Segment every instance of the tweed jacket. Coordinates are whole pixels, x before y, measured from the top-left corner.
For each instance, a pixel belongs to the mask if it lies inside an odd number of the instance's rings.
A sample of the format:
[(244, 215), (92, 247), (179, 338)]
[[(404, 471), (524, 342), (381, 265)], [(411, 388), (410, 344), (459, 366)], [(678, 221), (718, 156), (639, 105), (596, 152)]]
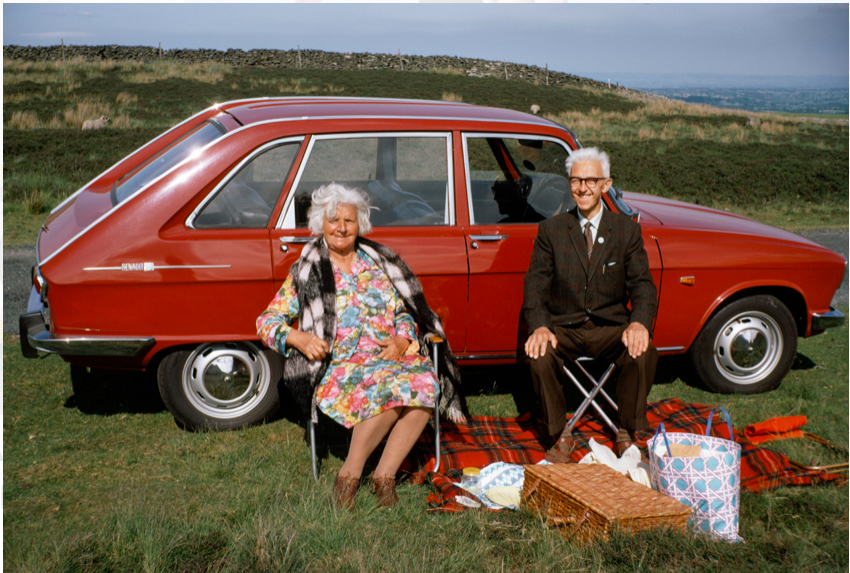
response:
[(554, 216), (540, 223), (529, 267), (524, 279), (523, 309), (530, 333), (539, 327), (568, 326), (580, 324), (588, 317), (597, 317), (618, 324), (638, 322), (645, 326), (651, 334), (657, 307), (657, 290), (651, 276), (639, 225), (626, 217), (604, 209), (591, 255), (589, 259), (577, 211), (573, 210)]

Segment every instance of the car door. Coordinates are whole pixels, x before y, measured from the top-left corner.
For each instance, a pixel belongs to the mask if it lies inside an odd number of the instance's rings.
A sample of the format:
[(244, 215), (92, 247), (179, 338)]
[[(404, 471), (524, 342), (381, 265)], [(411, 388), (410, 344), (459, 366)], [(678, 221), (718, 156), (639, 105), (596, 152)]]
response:
[(469, 313), (467, 336), (467, 353), (490, 359), (516, 357), (518, 345), (524, 343), (525, 331), (520, 325), (524, 275), (527, 270), (539, 221), (574, 206), (563, 174), (568, 151), (565, 142), (550, 137), (497, 133), (465, 133), (462, 138), (470, 223), (465, 232), (469, 259)]
[(454, 188), (451, 135), (447, 132), (367, 133), (326, 134), (312, 137), (275, 229), (271, 233), (275, 285), (278, 289), (287, 276), (290, 266), (299, 256), (304, 243), (313, 238), (308, 228), (308, 215), (312, 193), (320, 186), (333, 182), (360, 189), (367, 195), (373, 208), (371, 218), (373, 229), (368, 238), (392, 248), (405, 261), (421, 282), (428, 304), (442, 319), (450, 345), (456, 350), (464, 349), (466, 324), (468, 267), (463, 233), (455, 223)]

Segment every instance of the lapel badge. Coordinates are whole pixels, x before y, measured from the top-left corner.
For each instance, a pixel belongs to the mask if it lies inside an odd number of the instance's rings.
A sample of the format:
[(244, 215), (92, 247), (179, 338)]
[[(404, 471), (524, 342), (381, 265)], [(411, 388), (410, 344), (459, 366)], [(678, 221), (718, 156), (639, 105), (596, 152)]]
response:
[(598, 239), (598, 243), (602, 244), (603, 242), (604, 244), (604, 239), (603, 237), (599, 237)]

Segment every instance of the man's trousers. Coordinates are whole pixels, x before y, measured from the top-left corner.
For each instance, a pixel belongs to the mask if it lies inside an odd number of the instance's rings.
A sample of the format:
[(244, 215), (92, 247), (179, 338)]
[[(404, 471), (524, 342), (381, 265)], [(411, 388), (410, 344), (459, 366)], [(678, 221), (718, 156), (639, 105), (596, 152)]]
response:
[(631, 357), (622, 341), (622, 335), (628, 325), (609, 325), (597, 326), (591, 319), (578, 326), (570, 327), (555, 327), (551, 329), (557, 340), (557, 347), (552, 349), (551, 344), (547, 345), (545, 355), (528, 359), (534, 389), (541, 404), (543, 417), (550, 435), (554, 438), (560, 435), (566, 425), (566, 400), (563, 383), (569, 382), (563, 370), (565, 361), (587, 356), (597, 359), (606, 366), (612, 362), (616, 364), (618, 373), (616, 400), (619, 413), (619, 426), (632, 432), (649, 428), (646, 413), (647, 397), (654, 380), (658, 354), (652, 343), (636, 360)]

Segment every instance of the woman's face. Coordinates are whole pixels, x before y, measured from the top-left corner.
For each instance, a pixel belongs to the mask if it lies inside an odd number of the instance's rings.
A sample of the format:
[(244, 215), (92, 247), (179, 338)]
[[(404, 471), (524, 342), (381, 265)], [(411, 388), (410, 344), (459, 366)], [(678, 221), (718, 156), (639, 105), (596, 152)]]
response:
[(339, 204), (336, 213), (329, 218), (326, 214), (323, 218), (323, 234), (330, 250), (339, 254), (348, 254), (353, 251), (355, 240), (358, 234), (358, 218), (356, 208), (351, 205), (345, 204)]

